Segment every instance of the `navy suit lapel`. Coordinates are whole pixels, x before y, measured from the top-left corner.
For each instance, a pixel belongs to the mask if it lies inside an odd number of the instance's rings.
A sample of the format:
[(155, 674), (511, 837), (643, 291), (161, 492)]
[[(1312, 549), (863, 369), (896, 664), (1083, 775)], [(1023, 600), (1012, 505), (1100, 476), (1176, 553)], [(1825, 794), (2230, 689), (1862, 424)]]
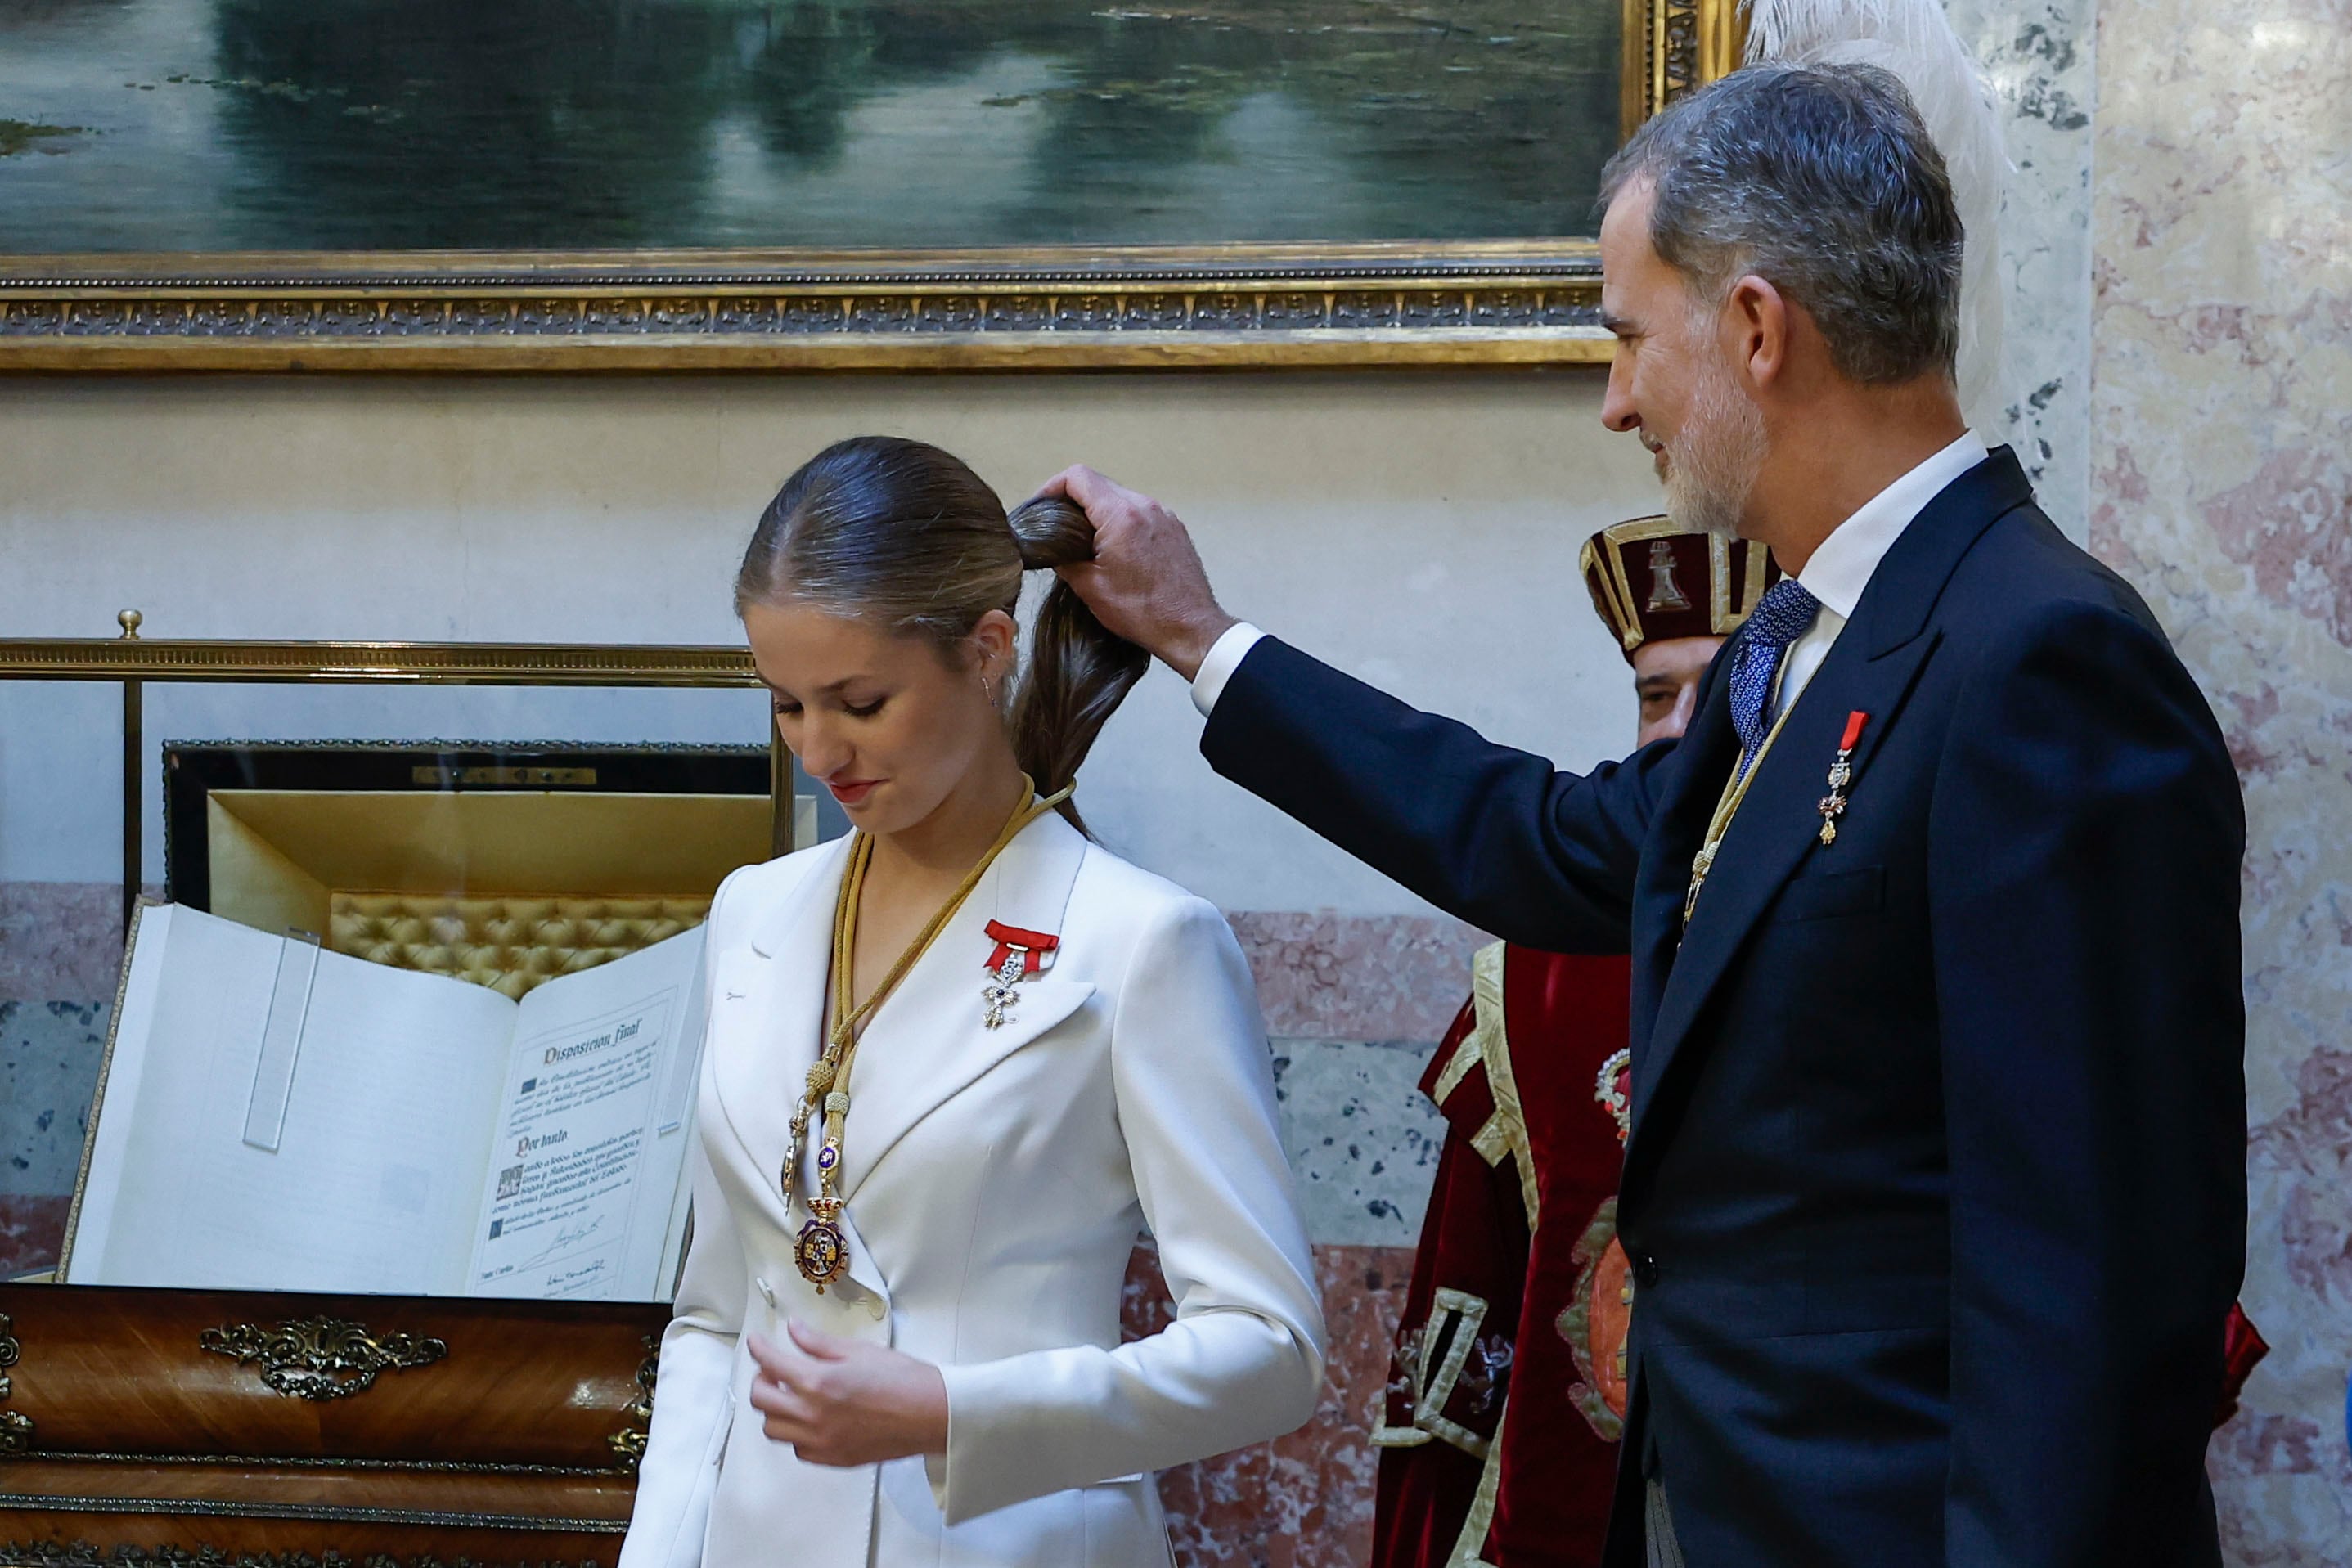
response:
[[(1727, 684), (1722, 677), (1731, 643), (1727, 642), (1709, 673), (1690, 727), (1678, 746), (1677, 769), (1645, 845), (1632, 918), (1632, 949), (1636, 963), (1630, 1036), (1634, 1042), (1651, 1041), (1682, 933), (1681, 913), (1692, 862), (1738, 753), (1738, 742), (1730, 715)], [(1639, 1126), (1655, 1078), (1655, 1052), (1637, 1044), (1633, 1062), (1632, 1105), (1633, 1124)]]
[(1690, 757), (1664, 806), (1645, 854), (1633, 930), (1637, 969), (1633, 1012), (1633, 1130), (1627, 1153), (1628, 1172), (1643, 1155), (1645, 1128), (1659, 1091), (1710, 997), (1780, 889), (1818, 846), (1820, 797), (1850, 711), (1871, 716), (1853, 762), (1857, 793), (1866, 790), (1870, 761), (1893, 728), (1916, 675), (1940, 638), (1929, 632), (1934, 607), (1964, 553), (1996, 518), (2032, 500), (2031, 487), (2010, 449), (2003, 447), (1938, 494), (1902, 534), (1873, 576), (1853, 616), (1790, 714), (1724, 839), (1687, 932), (1682, 930), (1681, 909), (1691, 863), (1738, 754), (1720, 655), (1685, 747)]
[(1914, 677), (1938, 638), (1925, 635), (1878, 660), (1866, 659), (1843, 633), (1807, 686), (1764, 758), (1718, 852), (1678, 952), (1673, 955), (1647, 1051), (1636, 1052), (1636, 1092), (1654, 1092), (1716, 987), (1782, 885), (1818, 847), (1818, 806), (1850, 711), (1870, 716), (1853, 762), (1856, 792), (1866, 791), (1870, 757), (1894, 726)]

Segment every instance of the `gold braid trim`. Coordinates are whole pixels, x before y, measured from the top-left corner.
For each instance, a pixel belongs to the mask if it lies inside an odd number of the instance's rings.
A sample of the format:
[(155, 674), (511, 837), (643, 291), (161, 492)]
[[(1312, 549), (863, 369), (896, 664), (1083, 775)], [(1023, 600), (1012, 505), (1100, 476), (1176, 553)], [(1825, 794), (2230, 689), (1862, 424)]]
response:
[(1507, 1398), (1486, 1453), (1479, 1482), (1462, 1531), (1446, 1561), (1445, 1568), (1488, 1568), (1482, 1556), (1482, 1549), (1492, 1525), (1499, 1490), (1503, 1448), (1503, 1435), (1508, 1417)]
[(1476, 1458), (1487, 1459), (1492, 1440), (1445, 1417), (1443, 1412), (1451, 1400), (1461, 1374), (1476, 1343), (1489, 1303), (1483, 1299), (1455, 1289), (1442, 1287), (1434, 1291), (1431, 1320), (1424, 1331), (1424, 1364), (1441, 1329), (1449, 1328), (1443, 1362), (1428, 1375), (1427, 1383), (1415, 1406), (1413, 1423)]
[(1475, 1029), (1462, 1038), (1441, 1071), (1431, 1097), (1433, 1103), (1442, 1109), (1446, 1102), (1466, 1079), (1482, 1058)]
[(1515, 1153), (1513, 1123), (1498, 1110), (1469, 1140), (1471, 1145), (1490, 1166), (1498, 1165)]
[[(1433, 1433), (1415, 1427), (1395, 1427), (1385, 1425), (1382, 1418), (1377, 1416), (1369, 1441), (1373, 1448), (1408, 1448), (1423, 1446), (1433, 1440)], [(1382, 1389), (1383, 1410), (1385, 1403), (1386, 1391)]]
[(1385, 1390), (1370, 1439), (1374, 1447), (1416, 1447), (1439, 1438), (1482, 1460), (1488, 1458), (1491, 1440), (1443, 1416), (1475, 1346), (1489, 1305), (1484, 1299), (1448, 1286), (1435, 1290), (1428, 1320), (1421, 1328), (1418, 1350), (1406, 1369), (1412, 1381), (1411, 1427), (1385, 1426)]
[(1498, 942), (1479, 950), (1473, 960), (1473, 998), (1476, 1021), (1467, 1043), (1475, 1043), (1485, 1064), (1496, 1109), (1489, 1122), (1473, 1139), (1474, 1147), (1493, 1166), (1507, 1153), (1515, 1161), (1529, 1233), (1534, 1233), (1538, 1222), (1538, 1192), (1534, 1159), (1521, 1100), (1512, 1068), (1507, 1032), (1504, 983), (1506, 945)]

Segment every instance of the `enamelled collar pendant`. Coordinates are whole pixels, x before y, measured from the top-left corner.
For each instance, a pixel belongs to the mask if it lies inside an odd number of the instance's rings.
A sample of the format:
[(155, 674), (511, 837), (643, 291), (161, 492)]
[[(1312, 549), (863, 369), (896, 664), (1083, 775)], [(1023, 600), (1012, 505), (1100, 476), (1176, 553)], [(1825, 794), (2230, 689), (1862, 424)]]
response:
[(803, 1227), (794, 1245), (794, 1260), (802, 1274), (823, 1294), (826, 1286), (836, 1281), (845, 1267), (847, 1249), (845, 1236), (833, 1221), (840, 1207), (837, 1200), (820, 1198), (814, 1205), (824, 1211)]

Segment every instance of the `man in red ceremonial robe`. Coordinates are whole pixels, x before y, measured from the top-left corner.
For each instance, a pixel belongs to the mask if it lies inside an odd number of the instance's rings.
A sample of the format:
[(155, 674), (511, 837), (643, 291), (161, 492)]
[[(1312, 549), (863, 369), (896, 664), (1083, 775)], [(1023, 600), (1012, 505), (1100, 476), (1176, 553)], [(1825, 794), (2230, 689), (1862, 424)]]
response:
[[(1615, 1241), (1615, 1197), (1628, 1116), (1629, 958), (1559, 956), (1496, 943), (1474, 961), (1474, 992), (1421, 1082), (1449, 1124), (1406, 1303), (1382, 1418), (1373, 1568), (1547, 1568), (1598, 1563), (1604, 1536), (1624, 1404), (1625, 1256)], [(1762, 547), (1679, 529), (1661, 517), (1604, 528), (1585, 545), (1580, 564), (1595, 604), (1632, 664), (1640, 714), (1639, 745), (1683, 733), (1699, 675), (1777, 575)]]
[[(1625, 1401), (1626, 1259), (1615, 1238), (1615, 1194), (1628, 1120), (1629, 958), (1559, 956), (1497, 942), (1474, 959), (1473, 991), (1420, 1083), (1448, 1123), (1374, 1445), (1381, 1449), (1372, 1568), (1585, 1568), (1601, 1559)], [(1780, 574), (1760, 547), (1677, 530), (1664, 517), (1620, 523), (1588, 540), (1580, 563), (1596, 607), (1632, 664), (1640, 714), (1638, 746), (1684, 732), (1697, 682), (1718, 647)], [(2238, 1390), (2268, 1347), (2241, 1309), (2233, 1309), (2226, 1331), (2229, 1365), (2217, 1426), (2235, 1412)]]

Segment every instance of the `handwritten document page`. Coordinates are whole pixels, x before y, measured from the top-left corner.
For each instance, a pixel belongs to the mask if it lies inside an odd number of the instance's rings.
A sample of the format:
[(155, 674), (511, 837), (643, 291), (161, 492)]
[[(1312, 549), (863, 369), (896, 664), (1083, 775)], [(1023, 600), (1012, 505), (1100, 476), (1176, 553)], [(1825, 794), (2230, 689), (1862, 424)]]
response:
[(165, 906), (143, 913), (99, 1122), (68, 1276), (76, 1282), (215, 1288), (458, 1294), (464, 1287), (471, 1221), (482, 1184), (518, 1007), (495, 992), (456, 979), (394, 969), (329, 952), (316, 956), (274, 1151), (247, 1142), (257, 1077), (286, 946), (282, 938), (185, 907)]
[(666, 1110), (680, 1051), (698, 1051), (701, 1038), (699, 968), (704, 934), (698, 928), (626, 957), (542, 985), (521, 1001), (473, 1237), (467, 1293), (545, 1299), (651, 1300), (667, 1293), (663, 1264), (690, 1129)]

